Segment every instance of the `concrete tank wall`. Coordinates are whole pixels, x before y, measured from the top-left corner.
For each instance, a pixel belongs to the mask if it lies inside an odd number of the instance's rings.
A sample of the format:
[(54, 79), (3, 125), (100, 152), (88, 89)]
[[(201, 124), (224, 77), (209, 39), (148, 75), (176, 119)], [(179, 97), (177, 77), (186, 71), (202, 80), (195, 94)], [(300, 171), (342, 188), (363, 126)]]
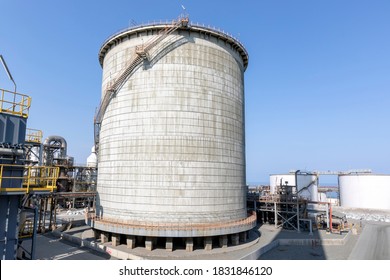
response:
[[(308, 200), (313, 201), (319, 201), (318, 192), (318, 184), (316, 175), (312, 174), (297, 174), (299, 196)], [(270, 176), (270, 193), (273, 194), (276, 192), (278, 186), (286, 184), (290, 186), (295, 186), (295, 174), (275, 174)], [(307, 185), (309, 187), (306, 189)]]
[[(119, 221), (128, 224), (129, 232), (136, 234), (142, 230), (133, 230), (136, 224), (180, 224), (188, 229), (197, 224), (218, 224), (239, 221), (247, 218), (246, 201), (244, 119), (244, 85), (243, 74), (247, 62), (246, 49), (230, 38), (217, 37), (209, 30), (191, 28), (177, 31), (165, 39), (160, 45), (181, 41), (154, 60), (138, 68), (119, 91), (106, 110), (101, 127), (98, 161), (98, 183), (97, 216), (109, 222)], [(134, 52), (136, 46), (146, 42), (160, 27), (150, 26), (124, 33), (122, 37), (109, 47), (102, 48), (101, 58), (103, 63), (103, 97), (107, 83), (119, 73)], [(193, 232), (190, 236), (207, 235), (207, 231)], [(238, 231), (227, 226), (226, 233)], [(110, 227), (111, 231), (116, 231), (115, 227)]]
[(342, 207), (373, 209), (382, 209), (390, 210), (390, 175), (362, 174), (353, 174), (349, 175), (339, 175), (340, 199), (340, 203)]

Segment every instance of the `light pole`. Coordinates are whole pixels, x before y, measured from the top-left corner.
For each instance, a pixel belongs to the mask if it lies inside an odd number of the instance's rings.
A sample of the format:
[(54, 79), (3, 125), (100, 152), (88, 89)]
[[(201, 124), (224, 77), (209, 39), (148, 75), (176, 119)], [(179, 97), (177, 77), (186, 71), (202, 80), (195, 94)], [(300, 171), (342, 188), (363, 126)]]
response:
[(0, 59), (5, 70), (9, 78), (13, 83), (15, 88), (14, 87), (14, 91), (16, 94), (16, 89), (17, 87), (15, 82), (10, 72), (4, 59), (2, 55), (0, 55)]

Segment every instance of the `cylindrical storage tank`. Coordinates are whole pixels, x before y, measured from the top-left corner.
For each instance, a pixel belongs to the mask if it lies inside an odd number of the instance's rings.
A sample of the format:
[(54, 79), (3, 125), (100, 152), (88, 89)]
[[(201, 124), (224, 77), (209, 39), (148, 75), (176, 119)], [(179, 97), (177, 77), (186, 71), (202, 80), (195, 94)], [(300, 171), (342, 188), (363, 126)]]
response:
[(340, 201), (340, 205), (343, 207), (371, 209), (390, 210), (390, 175), (366, 174), (348, 174), (348, 175), (339, 175)]
[[(298, 173), (297, 175), (298, 189), (299, 197), (312, 201), (319, 201), (318, 194), (318, 179), (315, 174), (307, 173)], [(270, 175), (270, 193), (274, 195), (277, 191), (277, 188), (282, 185), (294, 186), (296, 185), (295, 180), (295, 176), (294, 172), (289, 174), (276, 174)]]
[[(104, 115), (101, 125), (98, 156), (97, 212), (94, 227), (99, 230), (125, 234), (164, 237), (189, 237), (218, 235), (242, 232), (251, 229), (256, 222), (253, 216), (247, 214), (246, 201), (244, 113), (244, 74), (248, 61), (247, 51), (236, 39), (213, 29), (192, 25), (175, 30), (148, 52), (142, 64), (132, 72), (110, 102)], [(105, 89), (124, 68), (134, 55), (137, 46), (145, 45), (167, 26), (162, 24), (137, 27), (126, 30), (109, 38), (102, 46), (99, 56), (103, 69), (102, 100), (106, 93)]]

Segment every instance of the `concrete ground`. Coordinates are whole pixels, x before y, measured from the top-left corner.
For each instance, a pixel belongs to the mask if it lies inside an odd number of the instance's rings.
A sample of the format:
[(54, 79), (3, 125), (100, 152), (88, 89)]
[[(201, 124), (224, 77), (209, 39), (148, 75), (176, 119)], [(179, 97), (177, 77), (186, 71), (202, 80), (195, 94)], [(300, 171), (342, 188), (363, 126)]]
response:
[[(305, 246), (299, 245), (285, 245), (283, 244), (269, 251), (262, 255), (257, 259), (262, 260), (346, 260), (349, 256), (359, 237), (358, 235), (353, 235), (349, 232), (348, 236), (344, 236), (345, 238), (343, 244), (318, 244), (314, 243)], [(329, 238), (333, 237), (334, 234), (330, 234)]]
[(390, 260), (390, 223), (372, 222), (367, 222), (361, 235), (355, 246), (352, 251), (348, 259), (359, 260)]
[[(182, 248), (177, 248), (172, 252), (167, 252), (164, 248), (159, 248), (149, 251), (142, 247), (131, 249), (126, 248), (126, 245), (112, 246), (111, 242), (101, 244), (99, 240), (95, 240), (92, 229), (82, 224), (82, 218), (79, 222), (75, 222), (73, 227), (62, 232), (58, 231), (38, 236), (37, 241), (36, 259), (87, 259), (91, 260), (100, 259), (163, 259), (226, 260), (252, 259), (269, 260), (314, 260), (379, 259), (390, 259), (390, 223), (380, 222), (367, 222), (355, 221), (356, 234), (349, 233), (337, 234), (330, 234), (323, 230), (314, 231), (313, 236), (306, 232), (285, 231), (268, 224), (260, 225), (257, 230), (253, 231), (249, 243), (223, 248), (216, 247), (211, 251), (206, 251), (201, 248), (197, 248), (192, 252), (187, 252)], [(260, 233), (261, 237), (257, 238)]]
[[(36, 241), (36, 246), (35, 259), (40, 260), (101, 260), (114, 259), (109, 254), (95, 251), (84, 247), (80, 247), (71, 242), (55, 236), (51, 233), (47, 233), (45, 234), (38, 234)], [(22, 246), (29, 249), (31, 246), (31, 240), (23, 241)]]
[(340, 246), (330, 245), (325, 244), (320, 246), (304, 246), (282, 245), (261, 255), (259, 259), (264, 260), (340, 260), (390, 260), (390, 223), (383, 222), (363, 221), (355, 221), (356, 228), (358, 229), (357, 236), (350, 233), (344, 244)]
[[(299, 257), (295, 259), (345, 259), (349, 256), (345, 252), (350, 252), (352, 244), (357, 237), (350, 234), (328, 234), (324, 231), (315, 231), (313, 236), (306, 232), (299, 233), (292, 231), (285, 231), (280, 229), (276, 229), (273, 225), (263, 225), (258, 228), (261, 235), (259, 239), (254, 231), (251, 234), (251, 238), (248, 243), (235, 246), (230, 246), (226, 248), (214, 248), (211, 252), (198, 248), (192, 252), (187, 252), (181, 248), (168, 253), (164, 248), (159, 248), (149, 251), (142, 247), (138, 247), (134, 249), (127, 249), (126, 245), (112, 246), (111, 242), (102, 244), (94, 239), (92, 230), (87, 226), (77, 226), (61, 233), (59, 232), (51, 233), (64, 240), (71, 240), (73, 244), (83, 245), (82, 247), (94, 248), (102, 254), (108, 253), (105, 258), (131, 259), (151, 259), (158, 260), (171, 259), (218, 260), (260, 259), (294, 259), (292, 256)], [(272, 250), (270, 254), (265, 252)], [(302, 244), (300, 245), (290, 245), (292, 244)], [(327, 247), (325, 252), (323, 247)], [(297, 252), (303, 252), (298, 255)]]

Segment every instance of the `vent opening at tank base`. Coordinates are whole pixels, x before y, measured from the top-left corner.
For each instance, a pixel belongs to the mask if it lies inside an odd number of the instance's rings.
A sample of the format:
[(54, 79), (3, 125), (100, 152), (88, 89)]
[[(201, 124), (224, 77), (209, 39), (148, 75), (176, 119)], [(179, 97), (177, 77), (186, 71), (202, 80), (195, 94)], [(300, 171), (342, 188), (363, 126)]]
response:
[[(184, 249), (187, 251), (192, 251), (196, 249), (203, 249), (207, 251), (217, 248), (222, 248), (239, 245), (247, 242), (247, 240), (257, 240), (259, 236), (255, 231), (250, 231), (256, 224), (256, 217), (255, 213), (251, 213), (246, 219), (237, 222), (216, 225), (181, 225), (177, 224), (163, 225), (152, 224), (148, 225), (129, 225), (111, 221), (104, 221), (97, 219), (93, 219), (92, 225), (94, 225), (95, 235), (103, 244), (111, 241), (110, 245), (115, 247), (120, 245), (126, 244), (128, 248), (133, 249), (137, 247), (142, 247), (148, 250), (152, 250), (156, 248), (165, 248), (168, 252), (174, 249)], [(226, 232), (226, 228), (231, 229)]]

